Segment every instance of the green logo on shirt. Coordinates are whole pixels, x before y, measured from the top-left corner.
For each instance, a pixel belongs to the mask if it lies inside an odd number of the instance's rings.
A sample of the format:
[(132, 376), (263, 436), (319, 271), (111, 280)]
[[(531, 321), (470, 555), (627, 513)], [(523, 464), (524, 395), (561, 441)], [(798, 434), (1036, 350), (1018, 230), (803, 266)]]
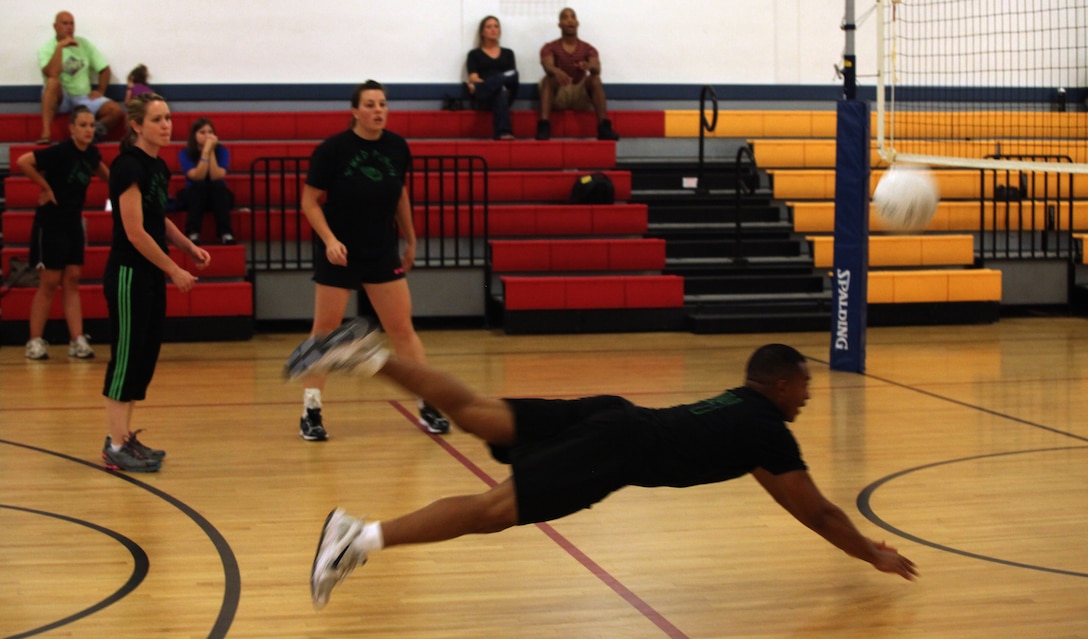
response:
[(728, 391), (719, 396), (701, 401), (691, 406), (691, 414), (700, 415), (710, 413), (725, 407), (741, 403), (744, 400), (731, 392)]
[(90, 179), (93, 174), (95, 168), (90, 162), (80, 161), (75, 164), (68, 176), (67, 183), (83, 186), (89, 184)]
[(365, 177), (375, 182), (381, 182), (385, 176), (396, 177), (396, 173), (392, 161), (383, 154), (375, 151), (360, 150), (348, 164), (344, 172), (344, 177), (350, 177), (357, 174)]
[(144, 196), (144, 206), (145, 210), (155, 210), (164, 211), (168, 199), (167, 195), (168, 191), (168, 177), (157, 171), (152, 174), (148, 191)]

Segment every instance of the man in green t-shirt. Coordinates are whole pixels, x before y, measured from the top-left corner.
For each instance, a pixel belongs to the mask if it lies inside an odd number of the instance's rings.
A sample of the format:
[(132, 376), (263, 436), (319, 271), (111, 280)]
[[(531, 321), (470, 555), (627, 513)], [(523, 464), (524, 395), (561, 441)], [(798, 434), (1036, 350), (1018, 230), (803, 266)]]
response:
[[(42, 131), (38, 144), (46, 144), (50, 142), (53, 119), (56, 113), (68, 113), (76, 105), (84, 105), (94, 113), (97, 120), (95, 142), (100, 139), (124, 118), (124, 112), (121, 106), (104, 95), (110, 81), (111, 73), (108, 61), (87, 39), (75, 36), (75, 22), (72, 13), (62, 11), (56, 15), (54, 25), (55, 35), (38, 50), (38, 60), (43, 76), (44, 85), (42, 95)], [(97, 87), (91, 87), (91, 72), (97, 73)]]

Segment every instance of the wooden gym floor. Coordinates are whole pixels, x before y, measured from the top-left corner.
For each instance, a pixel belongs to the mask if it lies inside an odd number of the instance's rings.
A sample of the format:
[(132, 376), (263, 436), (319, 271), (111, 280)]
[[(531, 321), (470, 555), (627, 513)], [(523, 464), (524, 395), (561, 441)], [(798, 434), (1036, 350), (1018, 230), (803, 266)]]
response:
[(792, 426), (817, 484), (872, 538), (885, 539), (917, 563), (922, 576), (913, 584), (849, 558), (794, 521), (749, 478), (684, 490), (626, 488), (592, 509), (549, 524), (379, 553), (334, 591), (330, 605), (316, 613), (309, 602), (308, 576), (319, 527), (332, 506), (387, 519), (446, 495), (481, 491), (507, 475), (478, 442), (462, 432), (432, 438), (414, 425), (412, 399), (382, 380), (335, 379), (326, 390), (327, 443), (305, 443), (296, 436), (301, 390), (280, 380), (281, 363), (302, 335), (267, 334), (242, 343), (166, 344), (148, 400), (137, 407), (134, 422), (143, 440), (170, 452), (160, 474), (120, 475), (103, 470), (98, 454), (106, 431), (100, 392), (108, 347), (99, 344), (97, 361), (69, 361), (63, 346), (53, 346), (49, 362), (28, 362), (19, 347), (0, 348), (0, 637), (261, 637), (532, 638), (779, 637), (804, 638), (1087, 637), (1088, 618), (1088, 321), (1061, 319), (1006, 319), (989, 326), (870, 329), (866, 375), (829, 372), (827, 334), (700, 336), (681, 334), (514, 337), (483, 331), (424, 331), (430, 361), (491, 395), (561, 397), (616, 392), (644, 405), (663, 406), (704, 398), (739, 383), (746, 356), (761, 343), (778, 340), (798, 347), (810, 357), (813, 397)]

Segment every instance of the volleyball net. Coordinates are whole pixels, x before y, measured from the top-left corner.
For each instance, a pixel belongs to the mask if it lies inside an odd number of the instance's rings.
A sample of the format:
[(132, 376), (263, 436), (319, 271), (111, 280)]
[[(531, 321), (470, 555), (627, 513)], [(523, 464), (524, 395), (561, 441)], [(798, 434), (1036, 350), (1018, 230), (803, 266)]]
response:
[(949, 167), (1088, 174), (1088, 114), (1084, 102), (1088, 89), (1088, 0), (877, 0), (878, 77), (876, 131), (877, 151), (887, 163), (903, 162)]

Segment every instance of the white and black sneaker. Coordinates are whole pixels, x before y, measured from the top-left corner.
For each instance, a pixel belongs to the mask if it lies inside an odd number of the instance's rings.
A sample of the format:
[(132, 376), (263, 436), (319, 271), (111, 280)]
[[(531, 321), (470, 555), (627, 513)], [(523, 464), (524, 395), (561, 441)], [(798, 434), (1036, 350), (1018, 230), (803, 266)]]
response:
[(429, 432), (433, 434), (445, 434), (449, 432), (450, 428), (450, 423), (448, 419), (432, 406), (424, 402), (421, 406), (419, 412), (419, 423)]
[(308, 375), (324, 374), (341, 371), (371, 376), (378, 372), (388, 359), (389, 355), (380, 327), (376, 321), (356, 317), (322, 338), (311, 337), (298, 346), (289, 357), (284, 370), (285, 378), (296, 379)]
[(309, 441), (324, 441), (328, 439), (327, 431), (324, 429), (321, 412), (321, 408), (306, 408), (306, 414), (300, 418), (299, 436), (303, 439)]
[(320, 609), (326, 605), (333, 588), (341, 582), (358, 566), (365, 564), (367, 560), (366, 553), (352, 549), (352, 542), (362, 533), (364, 521), (347, 515), (345, 511), (338, 508), (330, 512), (324, 523), (312, 567), (311, 578), (311, 594), (314, 607)]

